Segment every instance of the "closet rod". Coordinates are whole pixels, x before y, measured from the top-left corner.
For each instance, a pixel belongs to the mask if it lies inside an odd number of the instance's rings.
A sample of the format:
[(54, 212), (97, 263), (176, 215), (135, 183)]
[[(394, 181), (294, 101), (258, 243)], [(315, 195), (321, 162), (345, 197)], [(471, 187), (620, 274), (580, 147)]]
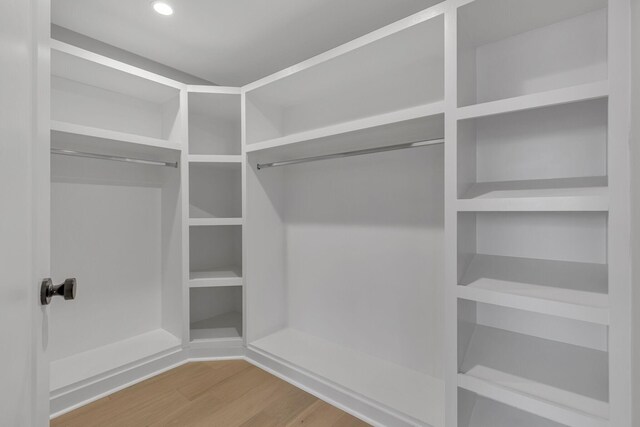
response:
[(69, 156), (107, 160), (125, 162), (160, 166), (164, 166), (178, 168), (178, 162), (167, 162), (125, 157), (99, 154), (70, 150), (51, 148), (51, 152), (52, 154)]
[(434, 139), (418, 141), (389, 146), (351, 151), (333, 154), (310, 157), (303, 158), (292, 160), (267, 163), (257, 164), (257, 169), (259, 170), (271, 167), (275, 167), (316, 161), (339, 158), (356, 156), (404, 149), (411, 148), (415, 148), (445, 143), (443, 138)]

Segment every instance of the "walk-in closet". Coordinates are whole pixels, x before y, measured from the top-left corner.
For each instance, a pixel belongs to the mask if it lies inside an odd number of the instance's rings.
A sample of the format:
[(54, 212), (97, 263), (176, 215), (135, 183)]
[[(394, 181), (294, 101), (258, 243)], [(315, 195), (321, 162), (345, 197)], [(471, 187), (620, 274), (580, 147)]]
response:
[[(25, 353), (13, 352), (0, 359), (6, 367), (28, 359), (28, 364), (7, 373), (7, 385), (28, 384), (20, 403), (4, 389), (0, 396), (19, 412), (13, 418), (0, 414), (0, 424), (10, 426), (80, 426), (88, 413), (98, 425), (147, 425), (465, 427), (631, 427), (640, 425), (640, 323), (640, 295), (634, 275), (637, 265), (637, 169), (640, 3), (629, 0), (446, 0), (260, 2), (44, 0), (28, 0), (28, 6), (2, 5), (0, 11), (21, 23), (30, 69), (10, 69), (31, 94), (21, 113), (26, 125), (7, 147), (17, 163), (1, 167), (1, 180), (16, 180), (2, 221), (8, 237), (6, 269), (29, 265), (28, 308), (8, 315), (6, 322), (26, 325)], [(110, 407), (117, 402), (127, 410), (115, 418)], [(7, 286), (7, 295), (18, 301), (23, 294)], [(8, 116), (1, 120), (16, 127), (24, 122)], [(16, 100), (19, 89), (2, 86)], [(19, 27), (5, 26), (15, 39)]]

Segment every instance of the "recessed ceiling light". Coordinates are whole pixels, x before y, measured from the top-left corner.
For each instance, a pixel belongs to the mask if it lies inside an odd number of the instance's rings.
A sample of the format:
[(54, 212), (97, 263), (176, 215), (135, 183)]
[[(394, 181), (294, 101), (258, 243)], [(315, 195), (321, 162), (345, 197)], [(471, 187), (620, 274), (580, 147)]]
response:
[(152, 2), (153, 9), (158, 13), (162, 15), (168, 16), (173, 14), (173, 8), (167, 3), (163, 1), (156, 1)]

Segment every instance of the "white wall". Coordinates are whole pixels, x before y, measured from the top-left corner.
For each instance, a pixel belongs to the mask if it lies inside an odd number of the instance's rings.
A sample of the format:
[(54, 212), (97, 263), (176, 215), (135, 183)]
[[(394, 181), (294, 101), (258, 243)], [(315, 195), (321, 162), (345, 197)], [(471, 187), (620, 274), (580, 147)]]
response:
[(285, 202), (286, 276), (289, 326), (299, 330), (430, 375), (441, 376), (442, 321), (444, 222), (444, 154), (441, 145), (427, 148), (415, 149), (291, 166), (285, 169)]

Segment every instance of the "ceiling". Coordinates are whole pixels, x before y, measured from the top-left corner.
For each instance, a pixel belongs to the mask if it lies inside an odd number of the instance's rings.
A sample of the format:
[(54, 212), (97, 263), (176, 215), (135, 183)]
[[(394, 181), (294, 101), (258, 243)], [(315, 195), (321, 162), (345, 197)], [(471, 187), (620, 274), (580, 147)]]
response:
[(52, 20), (55, 24), (168, 66), (220, 85), (238, 86), (246, 84), (304, 60), (439, 2), (439, 0), (167, 0), (174, 7), (174, 14), (168, 17), (159, 15), (151, 9), (151, 0), (52, 0)]

